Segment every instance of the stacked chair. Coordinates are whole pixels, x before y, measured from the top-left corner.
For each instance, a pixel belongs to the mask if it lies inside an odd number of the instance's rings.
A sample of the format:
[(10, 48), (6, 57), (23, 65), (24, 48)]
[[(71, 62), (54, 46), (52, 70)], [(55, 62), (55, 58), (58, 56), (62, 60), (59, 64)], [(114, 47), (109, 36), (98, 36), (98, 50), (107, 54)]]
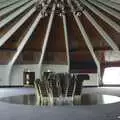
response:
[(73, 74), (72, 74), (69, 80), (69, 85), (67, 93), (67, 97), (72, 97), (73, 98), (75, 94), (76, 84), (76, 76)]
[(52, 96), (51, 87), (50, 89), (48, 81), (44, 80), (46, 81), (40, 81), (40, 79), (38, 79), (33, 83), (35, 84), (36, 92), (37, 99), (38, 103), (37, 104), (43, 105), (47, 105), (52, 103), (53, 100), (52, 99), (53, 97)]
[(67, 93), (66, 92), (68, 87), (68, 83), (67, 79), (66, 79), (64, 74), (62, 73), (61, 73), (57, 74), (57, 76), (58, 80), (59, 78), (61, 90), (61, 94), (64, 98), (65, 97)]
[(50, 73), (45, 72), (43, 75), (43, 80), (37, 79), (36, 80), (34, 83), (35, 83), (36, 93), (38, 100), (39, 98), (40, 103), (44, 105), (47, 104), (55, 104), (55, 101), (60, 100), (60, 98), (65, 99), (67, 98), (68, 99), (70, 98), (72, 100), (76, 97), (74, 96), (79, 96), (80, 98), (82, 86), (83, 81), (89, 79), (89, 76), (87, 75), (73, 74), (72, 72), (71, 74), (67, 73), (58, 73), (48, 72)]
[(82, 84), (84, 80), (89, 80), (89, 75), (85, 74), (81, 75), (79, 74), (75, 77), (77, 77), (76, 81), (76, 85), (75, 94), (76, 96), (80, 96), (82, 88)]
[(52, 90), (53, 97), (55, 98), (60, 96), (61, 92), (61, 88), (59, 78), (57, 78), (58, 76), (54, 74), (51, 74), (50, 78), (48, 79), (50, 86)]

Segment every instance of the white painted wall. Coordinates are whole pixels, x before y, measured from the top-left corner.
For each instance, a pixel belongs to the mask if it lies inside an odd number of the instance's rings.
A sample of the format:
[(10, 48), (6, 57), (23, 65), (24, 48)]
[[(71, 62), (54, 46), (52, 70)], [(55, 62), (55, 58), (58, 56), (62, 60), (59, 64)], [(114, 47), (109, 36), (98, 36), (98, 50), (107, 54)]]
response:
[(54, 72), (59, 73), (67, 72), (68, 70), (68, 65), (43, 65), (43, 69), (42, 67), (43, 70), (42, 71), (44, 72), (48, 70), (48, 69)]
[(11, 85), (23, 85), (23, 71), (24, 73), (25, 69), (29, 69), (31, 72), (35, 72), (35, 78), (37, 78), (38, 74), (37, 70), (38, 72), (37, 67), (37, 65), (14, 65), (11, 75), (11, 83), (10, 81)]
[[(23, 85), (23, 73), (25, 69), (29, 69), (31, 72), (35, 72), (35, 78), (38, 78), (39, 77), (38, 68), (37, 64), (33, 64), (35, 65), (14, 65), (11, 75), (11, 85), (15, 85), (15, 86), (19, 85), (17, 86)], [(60, 73), (61, 72), (67, 72), (68, 66), (66, 65), (43, 65), (43, 72), (48, 70), (48, 69), (54, 72)], [(9, 85), (8, 76), (7, 74), (8, 70), (7, 66), (3, 65), (0, 65), (0, 86), (5, 85)], [(96, 74), (90, 74), (90, 80), (88, 80), (84, 81), (83, 85), (97, 85), (97, 78)]]
[(97, 74), (95, 73), (89, 73), (90, 80), (84, 80), (83, 85), (88, 86), (97, 86), (98, 84), (97, 78)]
[[(11, 80), (11, 85), (23, 85), (23, 72), (26, 70), (24, 69), (28, 69), (32, 72), (35, 72), (35, 79), (38, 78), (39, 78), (38, 67), (38, 65), (36, 64), (34, 65), (15, 65), (13, 68), (12, 74), (11, 77), (12, 82)], [(48, 69), (54, 72), (56, 71), (57, 72), (65, 72), (67, 69), (67, 65), (43, 65), (43, 71), (47, 71)]]
[(7, 72), (8, 74), (8, 70), (6, 65), (0, 65), (0, 85), (7, 85), (8, 83), (8, 77), (7, 79), (8, 75)]
[(110, 51), (106, 51), (104, 55), (105, 55), (105, 61), (110, 62), (120, 61), (120, 51), (116, 51), (108, 50)]

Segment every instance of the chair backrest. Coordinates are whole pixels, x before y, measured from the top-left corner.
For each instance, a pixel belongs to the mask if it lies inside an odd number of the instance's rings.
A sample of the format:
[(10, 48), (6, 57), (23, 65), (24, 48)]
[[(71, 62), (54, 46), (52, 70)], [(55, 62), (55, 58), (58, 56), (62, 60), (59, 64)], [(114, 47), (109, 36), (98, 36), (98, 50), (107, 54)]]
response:
[(48, 97), (48, 90), (46, 81), (41, 81), (39, 82), (39, 86), (41, 93), (42, 97)]
[(35, 83), (36, 92), (37, 90), (37, 95), (41, 96), (42, 97), (49, 97), (50, 95), (54, 97), (60, 97), (62, 95), (64, 97), (73, 97), (75, 95), (79, 95), (81, 94), (82, 84), (84, 80), (89, 79), (89, 75), (85, 74), (81, 75), (80, 74), (76, 75), (78, 74), (61, 73), (56, 73), (58, 74), (53, 73), (49, 73), (49, 77), (46, 77), (49, 79), (41, 81), (39, 80), (41, 79), (36, 79), (34, 85)]
[(52, 87), (53, 98), (54, 97), (59, 97), (61, 94), (61, 89), (59, 77), (58, 78), (57, 74), (53, 74), (55, 75), (51, 75), (53, 76), (49, 78), (52, 78), (50, 79), (49, 80), (50, 83), (49, 83)]
[(73, 75), (72, 75), (69, 80), (69, 85), (67, 95), (69, 97), (73, 97), (75, 92), (76, 84), (75, 76)]
[(77, 75), (76, 84), (75, 95), (80, 95), (81, 94), (82, 86), (84, 80), (88, 80), (89, 79), (89, 75), (87, 74), (79, 74)]
[(40, 96), (40, 92), (39, 85), (40, 79), (36, 79), (34, 82), (34, 84), (37, 96)]

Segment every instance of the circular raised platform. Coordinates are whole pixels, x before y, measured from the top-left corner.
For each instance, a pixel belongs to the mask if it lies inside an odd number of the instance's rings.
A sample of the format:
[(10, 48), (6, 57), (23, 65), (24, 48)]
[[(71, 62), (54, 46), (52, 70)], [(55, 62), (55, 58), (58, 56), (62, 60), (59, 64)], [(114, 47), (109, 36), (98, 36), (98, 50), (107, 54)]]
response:
[(120, 97), (116, 96), (109, 95), (99, 94), (82, 94), (82, 95), (78, 97), (74, 97), (74, 99), (69, 98), (65, 98), (59, 97), (61, 98), (55, 98), (53, 101), (53, 103), (49, 103), (44, 100), (44, 102), (39, 101), (35, 95), (36, 94), (29, 94), (31, 95), (26, 95), (14, 96), (2, 98), (1, 97), (0, 101), (5, 102), (7, 102), (13, 104), (17, 104), (32, 105), (38, 105), (42, 106), (46, 105), (45, 106), (49, 105), (56, 106), (62, 106), (69, 105), (73, 106), (76, 105), (74, 106), (79, 105), (90, 105), (105, 104), (109, 104), (113, 103), (120, 102)]

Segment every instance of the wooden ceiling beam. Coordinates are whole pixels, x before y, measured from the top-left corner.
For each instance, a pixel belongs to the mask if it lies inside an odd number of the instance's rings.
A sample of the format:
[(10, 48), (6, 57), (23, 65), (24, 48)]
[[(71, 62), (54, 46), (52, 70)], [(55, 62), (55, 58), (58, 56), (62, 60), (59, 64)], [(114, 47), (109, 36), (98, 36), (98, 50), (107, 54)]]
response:
[[(30, 37), (36, 28), (41, 18), (42, 18), (41, 11), (40, 11), (33, 23), (26, 34), (23, 38), (23, 39), (20, 44), (18, 48), (17, 47), (17, 51), (10, 62), (9, 63), (8, 65), (12, 67), (19, 55), (28, 41)], [(48, 7), (46, 6), (46, 7), (42, 9), (44, 10)]]
[(16, 29), (20, 28), (23, 23), (36, 11), (36, 9), (34, 6), (32, 9), (19, 20), (8, 32), (0, 38), (0, 48), (14, 33), (18, 30)]
[(37, 23), (38, 25), (40, 18), (41, 20), (41, 13), (40, 13), (35, 20), (34, 23), (33, 23), (28, 31), (21, 42), (16, 52), (11, 60), (11, 62), (10, 60), (8, 65), (9, 69), (9, 73), (8, 71), (9, 80), (9, 84), (11, 84), (11, 73), (13, 65), (20, 54), (23, 49), (25, 45), (29, 39), (31, 35), (37, 26)]
[[(98, 60), (96, 55), (93, 49), (93, 47), (87, 34), (79, 18), (78, 19), (78, 15), (77, 17), (73, 12), (73, 15), (78, 26), (81, 33), (88, 48), (90, 53), (92, 56), (94, 61), (95, 61), (97, 67), (98, 77), (99, 75), (98, 79), (98, 83), (100, 79), (101, 81), (100, 72), (101, 74), (100, 70), (101, 72), (100, 68), (100, 64), (99, 60)], [(73, 11), (74, 9), (74, 7), (72, 5), (70, 0), (67, 0), (72, 9)]]
[(18, 16), (22, 13), (33, 5), (34, 5), (35, 1), (33, 0), (32, 1), (20, 8), (11, 14), (4, 18), (4, 19), (0, 21), (0, 29), (3, 27), (12, 20)]
[(88, 0), (90, 3), (101, 9), (114, 17), (120, 20), (120, 13), (114, 10), (113, 9), (106, 6), (98, 1), (94, 0), (95, 1), (89, 0)]
[(104, 39), (111, 47), (113, 50), (118, 51), (119, 49), (117, 45), (111, 38), (104, 30), (95, 20), (87, 11), (84, 11), (84, 14), (87, 18), (92, 24), (100, 34)]
[(63, 20), (64, 32), (65, 40), (66, 50), (67, 60), (68, 68), (68, 72), (70, 72), (70, 62), (69, 49), (68, 40), (68, 36), (67, 25), (66, 16), (64, 15), (62, 16)]
[(35, 29), (41, 18), (42, 18), (41, 13), (39, 13), (39, 14), (30, 28), (24, 37), (19, 46), (17, 49), (17, 51), (12, 59), (9, 63), (10, 66), (12, 66), (21, 52), (23, 49), (25, 45), (29, 39), (31, 35)]
[(14, 10), (22, 6), (31, 0), (26, 0), (22, 1), (24, 0), (21, 1), (17, 3), (7, 7), (1, 10), (0, 11), (0, 17), (4, 16), (4, 15), (9, 13)]
[(120, 7), (117, 3), (113, 2), (112, 2), (109, 0), (108, 1), (102, 0), (96, 0), (107, 6), (118, 11), (120, 11)]
[(14, 4), (20, 1), (18, 0), (8, 0), (10, 1), (7, 0), (5, 1), (0, 1), (1, 5), (0, 3), (0, 9), (2, 9), (9, 6)]
[[(119, 51), (119, 47), (117, 45), (111, 38), (104, 30), (95, 20), (85, 9), (83, 12), (83, 13), (86, 17), (96, 29), (99, 33), (109, 45), (109, 47), (110, 45), (112, 49), (116, 51)], [(80, 6), (78, 7), (82, 9), (78, 1), (75, 0), (77, 5)]]
[(120, 33), (120, 26), (115, 22), (113, 20), (106, 16), (101, 12), (99, 12), (101, 11), (97, 9), (92, 5), (86, 1), (85, 0), (81, 0), (81, 3), (88, 7), (90, 10), (98, 16), (105, 22), (109, 25), (115, 30), (119, 33)]
[[(34, 31), (37, 26), (39, 22), (42, 17), (41, 11), (42, 12), (41, 10), (38, 15), (31, 26), (26, 34), (20, 44), (18, 48), (17, 49), (17, 50), (12, 59), (9, 63), (8, 65), (8, 69), (9, 71), (8, 72), (9, 84), (11, 84), (11, 73), (13, 65), (20, 54), (24, 47), (28, 41), (30, 37)], [(47, 9), (48, 6), (47, 6), (42, 9), (43, 11)], [(52, 0), (48, 0), (50, 1)]]
[(39, 76), (41, 79), (42, 65), (43, 61), (46, 49), (49, 37), (52, 25), (55, 12), (56, 6), (57, 5), (53, 4), (52, 10), (49, 20), (47, 28), (43, 42), (42, 48), (41, 51), (41, 56), (38, 64)]

